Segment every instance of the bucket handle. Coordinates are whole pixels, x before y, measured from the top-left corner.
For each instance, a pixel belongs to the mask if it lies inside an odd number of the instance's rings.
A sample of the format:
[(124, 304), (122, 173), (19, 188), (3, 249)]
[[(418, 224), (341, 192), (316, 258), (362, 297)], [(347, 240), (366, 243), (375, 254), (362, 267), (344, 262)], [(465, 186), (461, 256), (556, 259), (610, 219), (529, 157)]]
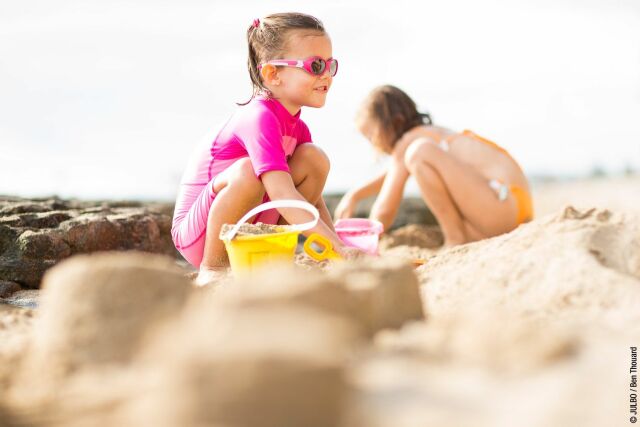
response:
[(264, 203), (252, 209), (243, 216), (228, 233), (223, 236), (223, 240), (229, 241), (233, 239), (242, 225), (247, 222), (250, 218), (259, 213), (270, 209), (279, 208), (297, 208), (305, 210), (311, 213), (315, 218), (311, 221), (300, 224), (288, 225), (288, 231), (296, 231), (300, 232), (308, 230), (316, 226), (319, 219), (319, 212), (317, 208), (311, 204), (307, 202), (299, 200), (277, 200)]

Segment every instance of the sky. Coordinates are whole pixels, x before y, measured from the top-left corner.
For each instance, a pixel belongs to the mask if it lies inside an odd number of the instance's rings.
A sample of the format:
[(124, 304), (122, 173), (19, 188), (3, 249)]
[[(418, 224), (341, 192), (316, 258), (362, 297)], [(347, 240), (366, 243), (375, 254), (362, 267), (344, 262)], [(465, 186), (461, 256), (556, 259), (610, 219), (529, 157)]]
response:
[[(530, 177), (545, 175), (569, 176), (586, 175), (596, 167), (615, 173), (628, 167), (640, 169), (640, 2), (636, 0), (567, 0), (331, 1), (142, 1), (0, 0), (0, 194), (86, 198), (174, 200), (187, 158), (201, 137), (223, 123), (252, 92), (246, 66), (246, 30), (253, 20), (273, 12), (298, 11), (312, 14), (323, 20), (341, 67), (322, 109), (303, 108), (302, 117), (309, 126), (315, 142), (327, 152), (332, 163), (326, 191), (344, 191), (374, 176), (385, 164), (357, 132), (353, 120), (360, 103), (371, 89), (382, 84), (393, 84), (405, 90), (423, 111), (429, 111), (437, 124), (460, 130), (469, 128), (507, 148)], [(407, 191), (416, 192), (415, 183)]]

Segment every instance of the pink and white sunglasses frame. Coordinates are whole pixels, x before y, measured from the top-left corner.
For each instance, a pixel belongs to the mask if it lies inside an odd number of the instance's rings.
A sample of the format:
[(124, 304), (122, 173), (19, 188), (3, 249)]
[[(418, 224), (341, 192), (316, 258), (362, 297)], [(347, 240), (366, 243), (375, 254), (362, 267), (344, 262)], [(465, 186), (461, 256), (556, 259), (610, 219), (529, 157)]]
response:
[[(331, 69), (331, 64), (333, 61), (336, 65), (335, 72), (330, 76), (333, 77), (337, 74), (338, 68), (338, 63), (337, 59), (331, 58), (325, 60), (325, 59), (319, 56), (314, 56), (303, 60), (283, 59), (271, 60), (259, 65), (257, 69), (261, 69), (263, 66), (268, 64), (276, 66), (287, 66), (305, 69), (304, 70), (308, 73), (315, 76), (321, 76)], [(318, 59), (322, 59), (325, 63), (325, 69), (322, 74), (317, 74), (312, 71), (311, 67), (311, 63)]]

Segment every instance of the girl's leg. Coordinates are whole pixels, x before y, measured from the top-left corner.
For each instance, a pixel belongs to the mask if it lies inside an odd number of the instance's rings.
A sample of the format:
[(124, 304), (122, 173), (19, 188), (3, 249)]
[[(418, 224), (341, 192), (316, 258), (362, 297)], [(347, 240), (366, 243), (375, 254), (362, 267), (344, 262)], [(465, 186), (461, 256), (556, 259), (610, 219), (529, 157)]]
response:
[(203, 257), (201, 264), (201, 270), (216, 270), (228, 266), (228, 259), (223, 242), (218, 238), (222, 225), (226, 223), (232, 224), (237, 222), (246, 212), (261, 203), (264, 193), (264, 188), (260, 180), (256, 177), (249, 158), (244, 158), (237, 161), (216, 177), (213, 184), (216, 195), (209, 211)]
[(417, 181), (423, 197), (438, 220), (443, 230), (446, 244), (452, 245), (498, 235), (514, 229), (517, 207), (515, 201), (511, 198), (503, 202), (498, 200), (494, 192), (488, 185), (486, 178), (448, 153), (442, 150), (427, 139), (418, 139), (409, 146), (405, 154), (405, 165)]
[(328, 158), (322, 149), (311, 143), (307, 143), (298, 146), (292, 155), (289, 164), (291, 176), (294, 184), (299, 193), (310, 203), (317, 207), (320, 212), (320, 216), (323, 222), (330, 226), (333, 223), (331, 217), (322, 198), (322, 194), (330, 168), (330, 163)]
[(415, 178), (418, 184), (422, 196), (428, 206), (438, 221), (443, 232), (445, 242), (445, 246), (449, 246), (466, 243), (467, 239), (464, 227), (464, 221), (444, 182), (435, 169), (428, 165), (416, 165), (412, 164), (407, 166), (410, 172)]

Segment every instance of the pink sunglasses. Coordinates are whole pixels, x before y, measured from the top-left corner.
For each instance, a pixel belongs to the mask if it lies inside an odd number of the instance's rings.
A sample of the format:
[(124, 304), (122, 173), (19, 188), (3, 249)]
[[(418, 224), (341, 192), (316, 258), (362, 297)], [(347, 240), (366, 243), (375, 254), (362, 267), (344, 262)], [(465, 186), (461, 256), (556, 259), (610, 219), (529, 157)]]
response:
[(301, 68), (315, 76), (322, 76), (328, 68), (331, 77), (333, 77), (337, 74), (338, 66), (338, 62), (336, 59), (330, 58), (326, 60), (318, 56), (314, 56), (303, 60), (294, 60), (282, 59), (272, 60), (259, 65), (257, 69), (261, 69), (265, 65), (270, 64), (276, 66), (287, 66)]

